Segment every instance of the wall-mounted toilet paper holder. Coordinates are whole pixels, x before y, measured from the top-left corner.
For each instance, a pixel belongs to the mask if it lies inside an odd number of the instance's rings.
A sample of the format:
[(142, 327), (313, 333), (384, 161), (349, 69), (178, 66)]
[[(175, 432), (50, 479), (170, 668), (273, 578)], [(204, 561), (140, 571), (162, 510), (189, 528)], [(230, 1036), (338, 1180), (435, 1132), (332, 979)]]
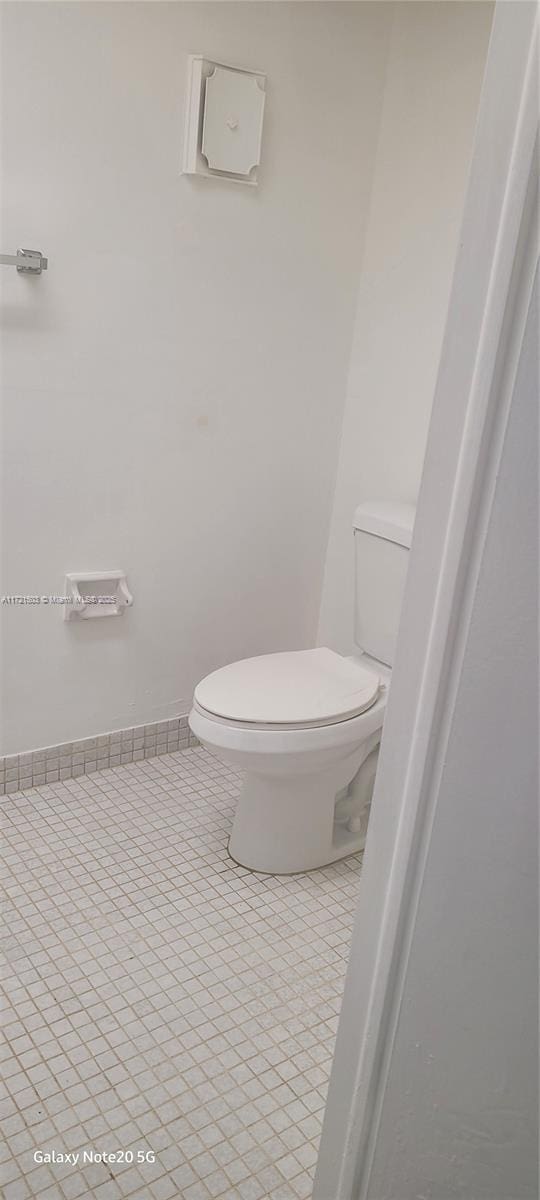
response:
[(125, 609), (133, 604), (133, 597), (128, 587), (125, 573), (119, 570), (97, 572), (67, 573), (65, 579), (65, 589), (66, 603), (64, 607), (64, 619), (70, 621), (123, 615)]

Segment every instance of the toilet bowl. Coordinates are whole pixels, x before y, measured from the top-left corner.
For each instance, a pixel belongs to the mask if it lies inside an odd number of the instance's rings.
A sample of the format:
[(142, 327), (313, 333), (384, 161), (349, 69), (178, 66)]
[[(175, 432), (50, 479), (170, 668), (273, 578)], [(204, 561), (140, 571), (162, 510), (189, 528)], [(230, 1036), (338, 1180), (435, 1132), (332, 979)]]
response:
[(327, 648), (270, 654), (235, 662), (210, 674), (196, 686), (189, 724), (200, 742), (225, 763), (243, 772), (243, 782), (229, 843), (230, 856), (241, 865), (256, 871), (280, 874), (301, 872), (320, 867), (363, 850), (405, 583), (414, 519), (413, 505), (383, 501), (364, 503), (357, 508), (354, 518), (355, 566), (355, 655), (348, 658)]
[(323, 866), (363, 849), (390, 674), (389, 669), (363, 655), (348, 659), (324, 647), (311, 650), (273, 654), (240, 661), (210, 674), (197, 686), (189, 719), (191, 729), (202, 744), (227, 764), (243, 772), (243, 782), (229, 843), (229, 853), (237, 863), (252, 870), (279, 874), (301, 872)]

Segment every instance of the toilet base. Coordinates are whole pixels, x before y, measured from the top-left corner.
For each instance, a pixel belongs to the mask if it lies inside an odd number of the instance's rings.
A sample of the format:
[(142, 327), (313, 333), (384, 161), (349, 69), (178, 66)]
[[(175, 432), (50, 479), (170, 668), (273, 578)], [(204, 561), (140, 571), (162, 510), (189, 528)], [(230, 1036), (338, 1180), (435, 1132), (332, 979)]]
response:
[[(252, 772), (246, 773), (239, 799), (229, 842), (229, 855), (239, 865), (253, 871), (272, 874), (296, 874), (319, 868), (360, 852), (364, 849), (367, 829), (367, 813), (373, 787), (378, 749), (366, 756), (365, 748), (330, 772), (289, 776), (279, 774), (263, 775)], [(359, 767), (358, 756), (364, 760)]]
[(352, 857), (357, 854), (362, 853), (365, 847), (365, 836), (357, 838), (358, 844), (344, 853), (340, 853), (326, 862), (319, 864), (318, 868), (311, 868), (300, 870), (296, 869), (287, 871), (265, 871), (260, 868), (249, 867), (244, 863), (238, 861), (231, 852), (230, 845), (230, 837), (227, 846), (227, 851), (230, 859), (238, 866), (255, 874), (267, 874), (288, 877), (306, 873), (311, 870), (320, 869), (331, 865), (335, 862), (345, 858)]

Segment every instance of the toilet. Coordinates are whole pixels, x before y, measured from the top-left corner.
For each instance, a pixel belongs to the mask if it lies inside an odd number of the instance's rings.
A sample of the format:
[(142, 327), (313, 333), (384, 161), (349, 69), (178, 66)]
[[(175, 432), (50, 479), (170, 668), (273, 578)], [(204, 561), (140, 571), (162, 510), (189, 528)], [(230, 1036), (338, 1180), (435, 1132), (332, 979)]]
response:
[(414, 506), (385, 502), (360, 504), (354, 518), (355, 584), (355, 654), (347, 657), (325, 647), (263, 655), (226, 665), (207, 676), (196, 686), (189, 724), (199, 741), (218, 758), (244, 775), (229, 842), (229, 854), (239, 865), (258, 872), (285, 874), (309, 871), (359, 852), (364, 846), (395, 647), (414, 520)]

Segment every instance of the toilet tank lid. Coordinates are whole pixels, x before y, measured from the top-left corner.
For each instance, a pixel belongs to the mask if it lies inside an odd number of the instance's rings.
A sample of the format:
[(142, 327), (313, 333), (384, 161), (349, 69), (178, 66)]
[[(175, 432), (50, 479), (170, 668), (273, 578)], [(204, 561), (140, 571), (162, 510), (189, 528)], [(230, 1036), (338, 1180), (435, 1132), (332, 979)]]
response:
[(414, 504), (385, 501), (368, 501), (359, 505), (355, 511), (353, 524), (354, 530), (369, 533), (410, 549), (415, 517), (415, 508)]

